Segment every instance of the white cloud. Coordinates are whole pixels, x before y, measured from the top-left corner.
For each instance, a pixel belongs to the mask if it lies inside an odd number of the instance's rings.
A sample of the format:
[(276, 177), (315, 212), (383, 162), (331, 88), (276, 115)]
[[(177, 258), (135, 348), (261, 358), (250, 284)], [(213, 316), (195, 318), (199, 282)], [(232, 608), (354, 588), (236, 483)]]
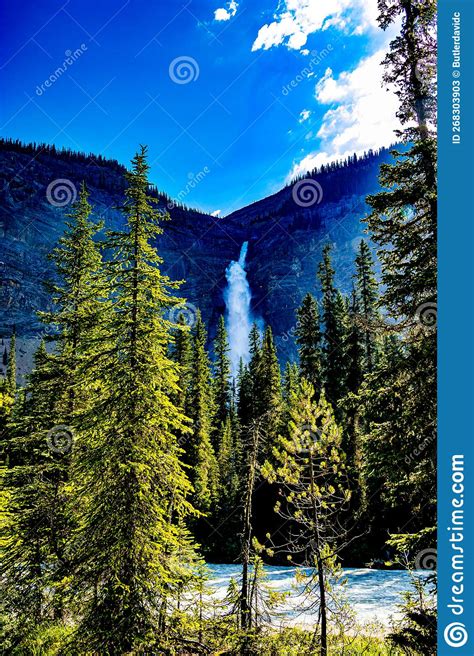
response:
[(311, 115), (311, 111), (307, 109), (303, 109), (300, 113), (299, 118), (299, 122), (302, 123), (306, 121)]
[(315, 87), (315, 98), (321, 105), (332, 105), (324, 114), (320, 128), (316, 136), (320, 141), (320, 148), (293, 165), (289, 179), (332, 160), (343, 158), (354, 153), (362, 153), (367, 150), (389, 145), (396, 140), (394, 130), (401, 127), (395, 115), (398, 108), (398, 100), (392, 89), (388, 90), (382, 80), (383, 68), (380, 64), (385, 54), (385, 49), (380, 49), (373, 55), (364, 59), (351, 71), (341, 73), (337, 78), (329, 67)]
[(334, 26), (343, 31), (360, 34), (377, 27), (377, 0), (283, 0), (283, 6), (278, 8), (273, 17), (273, 22), (263, 25), (260, 29), (252, 47), (252, 52), (261, 49), (267, 50), (274, 46), (285, 45), (290, 49), (300, 50), (306, 45), (308, 36), (314, 32)]
[(218, 217), (220, 214), (222, 210), (220, 209), (213, 211), (211, 214), (212, 217)]
[(235, 0), (231, 0), (231, 1), (227, 3), (226, 7), (216, 9), (214, 13), (214, 19), (217, 21), (226, 21), (230, 19), (235, 16), (238, 8), (238, 4)]

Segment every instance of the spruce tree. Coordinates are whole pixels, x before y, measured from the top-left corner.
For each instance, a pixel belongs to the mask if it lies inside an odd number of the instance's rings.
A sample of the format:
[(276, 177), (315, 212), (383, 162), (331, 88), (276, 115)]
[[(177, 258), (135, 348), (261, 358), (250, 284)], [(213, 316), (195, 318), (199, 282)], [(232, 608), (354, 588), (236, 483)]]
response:
[[(361, 328), (360, 319), (361, 313), (360, 302), (355, 290), (353, 288), (350, 299), (347, 299), (347, 315), (348, 323), (346, 337), (347, 375), (347, 391), (350, 393), (356, 393), (361, 385), (368, 361), (367, 354), (367, 331)], [(373, 349), (369, 348), (370, 353), (373, 353)]]
[[(436, 462), (434, 431), (436, 420), (436, 235), (437, 213), (435, 105), (436, 75), (436, 5), (433, 0), (423, 3), (407, 0), (383, 1), (379, 5), (379, 24), (384, 29), (401, 20), (400, 34), (390, 43), (390, 49), (384, 61), (386, 83), (394, 86), (400, 102), (397, 114), (403, 128), (398, 134), (407, 147), (393, 152), (395, 162), (382, 165), (379, 180), (383, 190), (366, 198), (372, 212), (366, 220), (381, 259), (383, 291), (381, 301), (391, 321), (390, 330), (398, 330), (402, 342), (401, 357), (392, 365), (386, 360), (378, 377), (372, 380), (373, 389), (366, 391), (386, 400), (386, 391), (390, 386), (392, 398), (386, 408), (383, 423), (372, 415), (367, 449), (380, 450), (377, 460), (382, 460), (385, 447), (390, 443), (392, 452), (397, 455), (397, 481), (387, 482), (385, 486), (391, 490), (392, 521), (403, 527), (401, 501), (412, 509), (411, 520), (404, 531), (416, 532), (432, 525), (435, 514), (436, 484), (435, 470)], [(392, 407), (397, 398), (404, 399), (398, 408)], [(413, 459), (415, 449), (420, 454)]]
[(9, 395), (14, 398), (16, 393), (17, 385), (16, 379), (17, 377), (16, 352), (16, 331), (14, 331), (11, 337), (8, 358), (7, 363), (7, 367), (5, 383), (5, 392)]
[(378, 298), (378, 285), (375, 274), (374, 267), (374, 259), (366, 240), (361, 240), (355, 261), (356, 267), (355, 281), (356, 279), (356, 298), (352, 302), (352, 314), (354, 320), (360, 320), (361, 326), (363, 333), (363, 343), (365, 363), (365, 370), (371, 372), (373, 369), (377, 353), (376, 332), (376, 328), (375, 324), (378, 318), (378, 312), (377, 308)]
[(248, 365), (249, 379), (250, 383), (249, 390), (251, 402), (251, 419), (254, 419), (259, 416), (261, 409), (257, 395), (258, 395), (260, 364), (262, 353), (262, 339), (257, 324), (253, 323), (249, 336), (249, 346), (250, 360)]
[(317, 301), (309, 292), (305, 297), (300, 308), (297, 311), (297, 318), (296, 341), (298, 345), (300, 368), (301, 375), (307, 379), (313, 386), (317, 394), (321, 393), (322, 383), (322, 359), (321, 344), (322, 336), (320, 328), (319, 311)]
[(334, 282), (335, 271), (332, 266), (331, 257), (331, 247), (328, 243), (323, 249), (323, 258), (318, 269), (318, 276), (321, 283), (324, 333), (323, 348), (323, 368), (324, 388), (328, 400), (337, 411), (337, 402), (345, 396), (347, 382), (346, 333), (347, 326), (346, 322), (346, 310), (343, 297), (336, 288)]
[(96, 361), (101, 382), (92, 410), (81, 427), (78, 452), (74, 462), (75, 497), (80, 519), (74, 547), (74, 587), (81, 604), (80, 622), (75, 640), (78, 651), (114, 654), (159, 649), (158, 642), (166, 639), (164, 613), (171, 588), (179, 584), (181, 558), (186, 558), (188, 540), (182, 529), (182, 522), (192, 511), (188, 498), (191, 487), (180, 460), (182, 453), (175, 436), (186, 429), (185, 415), (173, 402), (178, 392), (178, 367), (169, 357), (172, 325), (167, 318), (170, 309), (179, 303), (170, 291), (178, 286), (160, 271), (162, 261), (152, 244), (157, 234), (161, 234), (160, 220), (165, 218), (154, 206), (154, 200), (148, 194), (147, 148), (142, 147), (132, 161), (132, 169), (126, 174), (127, 186), (122, 211), (127, 222), (124, 230), (108, 233), (107, 245), (111, 252), (110, 283), (114, 309), (103, 336), (104, 351)]
[(248, 426), (251, 421), (254, 413), (253, 386), (249, 367), (240, 360), (239, 365), (239, 369), (237, 378), (238, 398), (238, 417), (239, 421), (242, 426)]
[(179, 390), (176, 399), (178, 405), (185, 413), (188, 411), (189, 389), (192, 372), (192, 342), (189, 327), (186, 325), (184, 315), (178, 314), (178, 326), (174, 336), (173, 360), (179, 365), (178, 370), (178, 377)]
[(3, 475), (2, 485), (7, 493), (7, 504), (2, 525), (0, 580), (1, 597), (3, 610), (12, 620), (6, 639), (11, 640), (20, 650), (40, 627), (61, 618), (62, 607), (61, 580), (67, 571), (66, 540), (69, 527), (66, 517), (66, 497), (64, 487), (65, 474), (73, 441), (73, 434), (68, 427), (60, 425), (61, 416), (57, 400), (61, 394), (61, 382), (54, 364), (42, 341), (34, 357), (34, 368), (28, 379), (25, 393), (18, 395), (6, 428), (6, 438), (8, 442), (8, 466)]
[(281, 373), (271, 327), (267, 326), (264, 333), (256, 381), (254, 381), (255, 386), (254, 393), (258, 415), (259, 418), (265, 414), (266, 418), (266, 433), (268, 442), (267, 447), (271, 448), (273, 440), (276, 439), (280, 426), (282, 406)]
[(218, 323), (217, 334), (214, 344), (214, 352), (215, 356), (214, 369), (214, 381), (216, 410), (215, 421), (218, 426), (225, 422), (229, 415), (231, 400), (231, 385), (230, 376), (231, 372), (229, 356), (229, 346), (224, 317), (221, 316)]
[(4, 356), (3, 360), (6, 367), (6, 375), (4, 379), (0, 381), (0, 442), (1, 464), (8, 466), (11, 464), (11, 455), (7, 427), (10, 416), (14, 405), (17, 389), (16, 380), (17, 376), (16, 357), (16, 336), (14, 331), (10, 343), (10, 353), (8, 354), (5, 346)]
[(190, 438), (188, 455), (191, 468), (191, 478), (194, 488), (194, 502), (196, 507), (203, 512), (208, 512), (218, 499), (218, 467), (213, 442), (212, 430), (215, 407), (214, 403), (210, 361), (206, 348), (207, 332), (200, 313), (198, 312), (193, 338), (192, 369), (192, 376), (189, 397), (189, 415), (193, 422), (192, 427), (193, 432)]

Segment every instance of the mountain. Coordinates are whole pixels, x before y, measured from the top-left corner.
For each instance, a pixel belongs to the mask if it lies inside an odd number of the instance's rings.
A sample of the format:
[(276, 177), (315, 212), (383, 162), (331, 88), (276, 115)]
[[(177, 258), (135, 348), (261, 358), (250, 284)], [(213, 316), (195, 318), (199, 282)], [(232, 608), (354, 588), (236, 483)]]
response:
[[(225, 311), (224, 295), (226, 268), (231, 260), (237, 259), (243, 242), (249, 241), (247, 268), (255, 317), (271, 324), (281, 352), (285, 357), (294, 355), (293, 335), (295, 327), (295, 311), (307, 291), (318, 291), (315, 274), (323, 245), (329, 241), (334, 244), (334, 260), (338, 284), (347, 291), (350, 287), (355, 251), (364, 229), (361, 219), (368, 212), (364, 196), (379, 189), (377, 178), (380, 164), (392, 158), (387, 148), (378, 152), (321, 167), (270, 196), (222, 218), (217, 218), (182, 205), (174, 205), (164, 193), (152, 188), (160, 208), (169, 208), (171, 220), (164, 225), (164, 234), (157, 238), (157, 247), (164, 260), (164, 271), (174, 279), (185, 280), (179, 295), (187, 298), (192, 313), (199, 306), (213, 334), (218, 316)], [(0, 140), (0, 336), (9, 336), (15, 325), (18, 336), (33, 337), (43, 330), (35, 313), (48, 307), (48, 296), (42, 282), (54, 274), (47, 256), (63, 231), (67, 206), (61, 207), (61, 202), (85, 180), (96, 217), (104, 221), (106, 229), (118, 228), (124, 222), (118, 208), (122, 203), (125, 186), (123, 164), (98, 156), (57, 149), (53, 147)]]

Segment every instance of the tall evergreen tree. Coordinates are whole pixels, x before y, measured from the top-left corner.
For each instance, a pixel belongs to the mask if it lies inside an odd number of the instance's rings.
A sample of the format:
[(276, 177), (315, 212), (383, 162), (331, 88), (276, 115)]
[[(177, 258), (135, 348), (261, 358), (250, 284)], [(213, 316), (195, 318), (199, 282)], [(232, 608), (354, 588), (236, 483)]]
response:
[(13, 331), (10, 342), (9, 354), (8, 355), (6, 375), (5, 384), (5, 392), (14, 398), (16, 393), (17, 385), (16, 379), (17, 377), (16, 350), (16, 331)]
[(325, 656), (328, 652), (328, 591), (330, 587), (330, 577), (337, 569), (335, 557), (345, 536), (338, 519), (350, 496), (346, 486), (344, 456), (341, 447), (341, 433), (335, 421), (332, 410), (323, 394), (317, 403), (314, 398), (314, 389), (304, 378), (297, 392), (292, 395), (288, 438), (279, 438), (278, 445), (274, 450), (274, 464), (267, 461), (262, 469), (263, 474), (270, 482), (278, 484), (281, 488), (280, 499), (275, 509), (283, 518), (291, 522), (293, 527), (286, 549), (300, 559), (303, 555), (306, 565), (314, 568), (306, 589), (307, 598), (318, 608), (317, 625), (319, 647), (316, 653)]
[(374, 267), (374, 260), (368, 244), (365, 240), (361, 240), (355, 261), (356, 267), (355, 281), (356, 279), (356, 294), (357, 298), (352, 301), (352, 312), (355, 320), (360, 319), (361, 326), (363, 333), (363, 343), (365, 363), (365, 370), (372, 371), (375, 363), (377, 346), (376, 341), (376, 328), (375, 323), (378, 317), (378, 311), (377, 307), (378, 299), (378, 285), (375, 274)]
[(239, 421), (242, 426), (248, 426), (254, 414), (253, 386), (251, 377), (249, 367), (240, 360), (237, 379), (238, 397), (238, 415)]
[(189, 390), (192, 373), (192, 340), (189, 328), (186, 324), (184, 316), (181, 314), (178, 315), (178, 328), (175, 332), (174, 340), (173, 359), (179, 365), (178, 370), (178, 379), (179, 389), (177, 397), (177, 404), (183, 411), (188, 412), (189, 396)]
[(215, 356), (214, 369), (215, 403), (216, 401), (216, 415), (215, 419), (217, 425), (224, 423), (229, 415), (231, 402), (231, 370), (229, 356), (229, 346), (224, 317), (221, 316), (218, 323), (217, 334), (214, 344), (214, 352)]
[(83, 360), (90, 358), (95, 349), (98, 331), (105, 318), (107, 306), (104, 302), (108, 292), (106, 283), (101, 271), (102, 257), (95, 237), (102, 226), (91, 219), (92, 209), (86, 187), (83, 182), (77, 201), (73, 204), (71, 212), (67, 214), (66, 229), (57, 246), (50, 255), (50, 259), (54, 262), (56, 271), (56, 282), (48, 285), (52, 294), (53, 310), (48, 313), (40, 313), (43, 321), (49, 324), (54, 333), (56, 366), (63, 381), (64, 413), (64, 423), (70, 424), (74, 422), (73, 414), (79, 409), (84, 410), (85, 394), (88, 384), (84, 379)]
[(350, 393), (357, 393), (362, 382), (365, 369), (366, 371), (367, 344), (366, 340), (367, 334), (365, 330), (361, 328), (360, 319), (361, 314), (360, 307), (360, 303), (355, 290), (353, 288), (350, 299), (347, 299), (347, 315), (348, 323), (346, 337), (347, 377), (347, 391)]
[[(389, 52), (384, 60), (385, 70), (384, 80), (395, 87), (400, 103), (397, 115), (403, 127), (399, 135), (408, 147), (394, 152), (395, 163), (382, 165), (379, 179), (383, 191), (366, 198), (372, 210), (366, 221), (379, 248), (378, 253), (382, 266), (383, 293), (381, 299), (400, 334), (403, 345), (400, 358), (391, 365), (385, 361), (383, 372), (373, 383), (376, 387), (373, 391), (380, 399), (389, 388), (393, 397), (385, 415), (383, 441), (379, 440), (381, 421), (374, 418), (369, 430), (371, 448), (384, 447), (388, 444), (397, 456), (398, 481), (395, 486), (399, 493), (393, 495), (394, 509), (398, 507), (401, 513), (402, 484), (404, 501), (412, 510), (410, 523), (401, 520), (397, 528), (414, 533), (432, 524), (435, 513), (436, 483), (435, 475), (436, 459), (433, 433), (436, 420), (436, 261), (436, 233), (437, 211), (435, 110), (436, 68), (436, 3), (432, 0), (422, 3), (411, 0), (381, 1), (379, 5), (379, 25), (385, 30), (397, 21), (401, 21), (400, 34), (391, 42)], [(397, 410), (390, 411), (393, 401), (398, 397), (404, 401)], [(412, 459), (415, 448), (420, 455)], [(387, 481), (386, 485), (393, 490), (392, 484)]]
[(218, 467), (213, 442), (213, 421), (215, 409), (210, 361), (206, 348), (207, 332), (201, 316), (198, 311), (193, 340), (192, 375), (189, 398), (189, 415), (193, 422), (192, 428), (193, 432), (190, 439), (189, 460), (192, 467), (191, 477), (194, 487), (194, 499), (196, 507), (200, 510), (205, 512), (209, 511), (218, 498)]
[(81, 618), (76, 637), (78, 650), (110, 654), (155, 650), (158, 641), (165, 638), (162, 613), (171, 588), (177, 581), (186, 541), (181, 522), (193, 510), (187, 499), (191, 487), (180, 461), (182, 453), (174, 435), (186, 429), (185, 416), (172, 400), (178, 394), (178, 367), (168, 356), (173, 325), (166, 318), (169, 309), (179, 303), (169, 290), (178, 286), (160, 271), (161, 260), (151, 242), (163, 231), (158, 222), (165, 217), (153, 207), (154, 200), (148, 196), (148, 166), (146, 148), (142, 147), (132, 161), (132, 168), (126, 175), (128, 186), (122, 211), (127, 221), (122, 231), (108, 233), (108, 246), (112, 253), (110, 282), (114, 311), (106, 328), (102, 357), (97, 360), (101, 382), (92, 411), (81, 428), (74, 473), (77, 506), (80, 518), (74, 549), (75, 562), (74, 585), (81, 601)]
[(317, 394), (321, 393), (322, 383), (322, 359), (321, 344), (322, 336), (320, 327), (319, 312), (317, 301), (309, 292), (305, 297), (301, 306), (297, 311), (297, 318), (296, 341), (298, 346), (301, 375), (307, 379), (313, 386)]
[(267, 326), (264, 333), (256, 381), (254, 381), (254, 395), (256, 402), (257, 411), (259, 417), (265, 414), (266, 418), (266, 433), (268, 442), (267, 447), (271, 449), (273, 440), (276, 439), (280, 426), (282, 406), (281, 373), (271, 327)]
[(25, 396), (19, 403), (9, 429), (8, 450), (9, 471), (6, 479), (11, 488), (11, 503), (10, 514), (14, 528), (10, 537), (16, 547), (11, 553), (21, 561), (21, 552), (25, 553), (25, 561), (30, 562), (33, 554), (25, 542), (33, 536), (36, 524), (38, 535), (35, 543), (37, 559), (23, 581), (13, 576), (18, 588), (29, 598), (24, 586), (35, 586), (37, 612), (35, 621), (51, 619), (51, 614), (43, 610), (48, 604), (53, 607), (56, 618), (61, 614), (62, 598), (57, 592), (61, 589), (61, 579), (69, 572), (66, 535), (72, 533), (71, 514), (67, 509), (69, 468), (74, 436), (75, 412), (78, 399), (84, 412), (84, 390), (89, 387), (79, 373), (84, 354), (94, 339), (96, 327), (101, 318), (99, 297), (104, 288), (99, 285), (98, 271), (102, 261), (97, 247), (93, 240), (97, 227), (89, 218), (91, 211), (86, 190), (83, 184), (78, 200), (73, 206), (66, 223), (66, 229), (51, 257), (56, 265), (56, 283), (50, 286), (54, 310), (41, 314), (42, 319), (54, 330), (56, 351), (48, 355), (43, 342), (35, 357), (35, 369), (29, 379)]
[(326, 395), (333, 407), (337, 409), (337, 403), (344, 395), (346, 391), (347, 362), (346, 355), (345, 332), (346, 334), (344, 298), (337, 290), (334, 283), (334, 271), (331, 260), (331, 247), (328, 243), (323, 249), (323, 258), (318, 269), (318, 276), (321, 283), (324, 333), (323, 350), (323, 367), (324, 387)]
[(0, 587), (3, 611), (13, 620), (4, 638), (22, 650), (30, 637), (43, 625), (61, 618), (61, 580), (65, 573), (65, 552), (68, 524), (66, 520), (64, 482), (73, 436), (67, 427), (59, 425), (60, 417), (57, 400), (61, 392), (61, 381), (42, 341), (34, 357), (34, 368), (29, 376), (25, 393), (18, 396), (8, 424), (8, 466), (2, 478), (2, 485), (7, 492), (7, 505), (1, 529)]

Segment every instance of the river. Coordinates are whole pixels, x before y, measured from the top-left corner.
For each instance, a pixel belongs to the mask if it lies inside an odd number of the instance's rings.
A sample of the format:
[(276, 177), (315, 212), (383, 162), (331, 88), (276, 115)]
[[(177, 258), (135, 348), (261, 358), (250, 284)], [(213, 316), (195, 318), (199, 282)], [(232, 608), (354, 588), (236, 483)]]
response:
[[(389, 628), (391, 618), (399, 616), (399, 605), (402, 601), (402, 593), (411, 589), (411, 574), (405, 570), (381, 570), (360, 568), (342, 570), (343, 576), (347, 581), (344, 587), (344, 595), (350, 607), (355, 613), (358, 623), (377, 622)], [(279, 592), (291, 592), (291, 596), (285, 600), (278, 622), (283, 622), (288, 625), (313, 625), (314, 612), (302, 612), (296, 608), (302, 597), (297, 596), (302, 586), (295, 582), (295, 567), (265, 566), (268, 586)], [(220, 564), (208, 564), (211, 578), (210, 583), (215, 591), (215, 597), (222, 599), (225, 595), (231, 578), (239, 579), (241, 569), (238, 565)], [(417, 570), (414, 575), (421, 578), (427, 578), (432, 572), (425, 570)]]

